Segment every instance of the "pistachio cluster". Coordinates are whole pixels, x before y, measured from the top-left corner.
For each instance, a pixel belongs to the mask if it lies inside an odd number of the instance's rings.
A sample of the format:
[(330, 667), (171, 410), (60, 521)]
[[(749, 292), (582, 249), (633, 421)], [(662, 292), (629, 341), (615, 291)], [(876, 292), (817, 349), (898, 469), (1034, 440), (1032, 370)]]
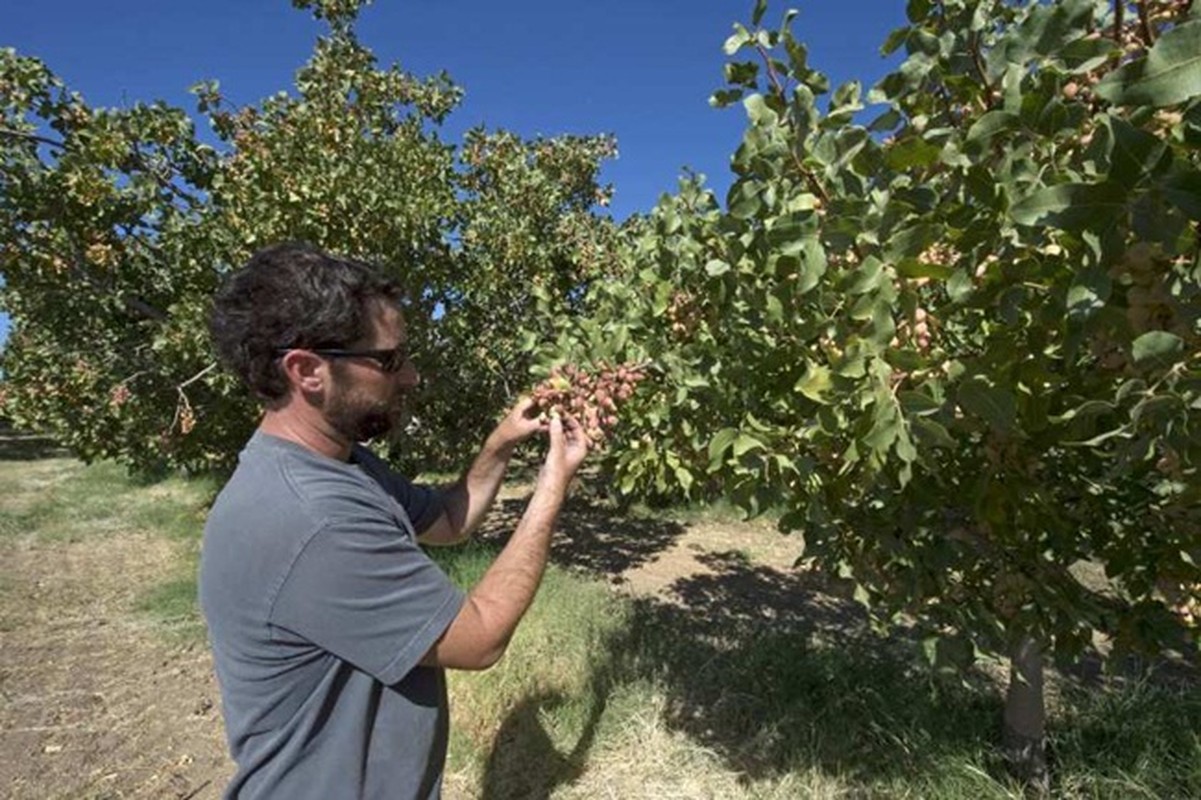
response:
[(604, 442), (618, 421), (617, 412), (620, 405), (631, 397), (637, 385), (646, 375), (644, 367), (630, 364), (611, 366), (605, 362), (599, 362), (593, 370), (570, 364), (554, 367), (547, 379), (534, 388), (531, 395), (540, 412), (548, 416), (552, 414), (569, 415), (578, 420), (591, 440), (599, 444)]

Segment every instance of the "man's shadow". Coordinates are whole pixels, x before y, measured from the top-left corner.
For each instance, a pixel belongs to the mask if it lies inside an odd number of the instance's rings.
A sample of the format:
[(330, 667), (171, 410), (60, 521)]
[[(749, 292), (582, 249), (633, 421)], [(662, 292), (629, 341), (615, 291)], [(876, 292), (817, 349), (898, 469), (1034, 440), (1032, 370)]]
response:
[(509, 713), (494, 739), (484, 773), (481, 800), (547, 800), (556, 787), (574, 781), (583, 773), (585, 762), (594, 739), (597, 725), (604, 709), (603, 694), (597, 697), (583, 732), (569, 754), (560, 752), (542, 724), (540, 712), (557, 708), (565, 702), (564, 696), (557, 692), (543, 692), (524, 699)]

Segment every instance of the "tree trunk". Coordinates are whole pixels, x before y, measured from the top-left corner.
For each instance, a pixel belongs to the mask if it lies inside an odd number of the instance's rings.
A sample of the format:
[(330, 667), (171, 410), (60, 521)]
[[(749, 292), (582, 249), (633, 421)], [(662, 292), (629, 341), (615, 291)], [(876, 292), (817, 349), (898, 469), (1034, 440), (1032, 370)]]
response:
[(1045, 713), (1042, 647), (1035, 639), (1024, 637), (1013, 646), (1010, 653), (1010, 676), (1004, 712), (1003, 748), (1011, 773), (1020, 780), (1037, 796), (1046, 796), (1050, 789), (1045, 746)]

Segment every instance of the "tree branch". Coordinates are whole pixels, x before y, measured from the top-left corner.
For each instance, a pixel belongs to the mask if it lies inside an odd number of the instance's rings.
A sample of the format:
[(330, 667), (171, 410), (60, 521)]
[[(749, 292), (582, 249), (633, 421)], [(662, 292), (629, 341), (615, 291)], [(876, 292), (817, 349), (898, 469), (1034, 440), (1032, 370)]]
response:
[(973, 65), (977, 72), (985, 90), (984, 94), (986, 106), (986, 110), (992, 110), (993, 106), (994, 90), (986, 71), (979, 45), (979, 33), (969, 36), (969, 46), (971, 53)]
[(37, 135), (29, 133), (6, 128), (0, 128), (0, 136), (18, 139), (23, 139), (54, 147), (64, 151), (67, 149), (65, 143)]
[(1149, 49), (1154, 43), (1154, 33), (1150, 20), (1147, 0), (1138, 0), (1137, 5), (1137, 11), (1139, 19), (1145, 47)]
[[(805, 167), (795, 149), (789, 148), (795, 166), (812, 191), (820, 197), (824, 205), (828, 205), (830, 200), (829, 195), (825, 188), (813, 173)], [(775, 92), (779, 97), (782, 103), (787, 104), (787, 96), (786, 89), (774, 68), (769, 54), (762, 44), (756, 43), (756, 49), (763, 60), (766, 67), (768, 76)]]
[(201, 379), (210, 372), (217, 368), (218, 364), (214, 362), (206, 366), (206, 367), (196, 374), (177, 385), (176, 389), (181, 390)]
[(70, 264), (72, 274), (97, 292), (115, 294), (125, 305), (127, 309), (143, 317), (159, 322), (169, 320), (169, 314), (155, 307), (138, 297), (122, 294), (113, 287), (104, 286), (90, 274), (82, 264), (87, 260), (80, 254)]
[(203, 205), (198, 198), (174, 184), (168, 175), (164, 175), (153, 165), (142, 151), (138, 148), (137, 144), (132, 144), (131, 149), (131, 156), (138, 166), (155, 180), (160, 187), (187, 203), (192, 209)]

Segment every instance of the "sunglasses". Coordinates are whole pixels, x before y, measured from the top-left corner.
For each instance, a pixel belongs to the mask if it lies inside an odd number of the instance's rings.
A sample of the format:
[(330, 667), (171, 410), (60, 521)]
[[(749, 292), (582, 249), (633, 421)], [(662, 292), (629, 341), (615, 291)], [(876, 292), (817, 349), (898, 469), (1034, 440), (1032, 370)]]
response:
[(392, 349), (355, 350), (334, 348), (280, 348), (275, 352), (281, 356), (294, 349), (302, 349), (317, 355), (329, 358), (367, 358), (377, 362), (382, 371), (389, 373), (399, 372), (410, 359), (411, 354), (407, 343), (403, 343)]

